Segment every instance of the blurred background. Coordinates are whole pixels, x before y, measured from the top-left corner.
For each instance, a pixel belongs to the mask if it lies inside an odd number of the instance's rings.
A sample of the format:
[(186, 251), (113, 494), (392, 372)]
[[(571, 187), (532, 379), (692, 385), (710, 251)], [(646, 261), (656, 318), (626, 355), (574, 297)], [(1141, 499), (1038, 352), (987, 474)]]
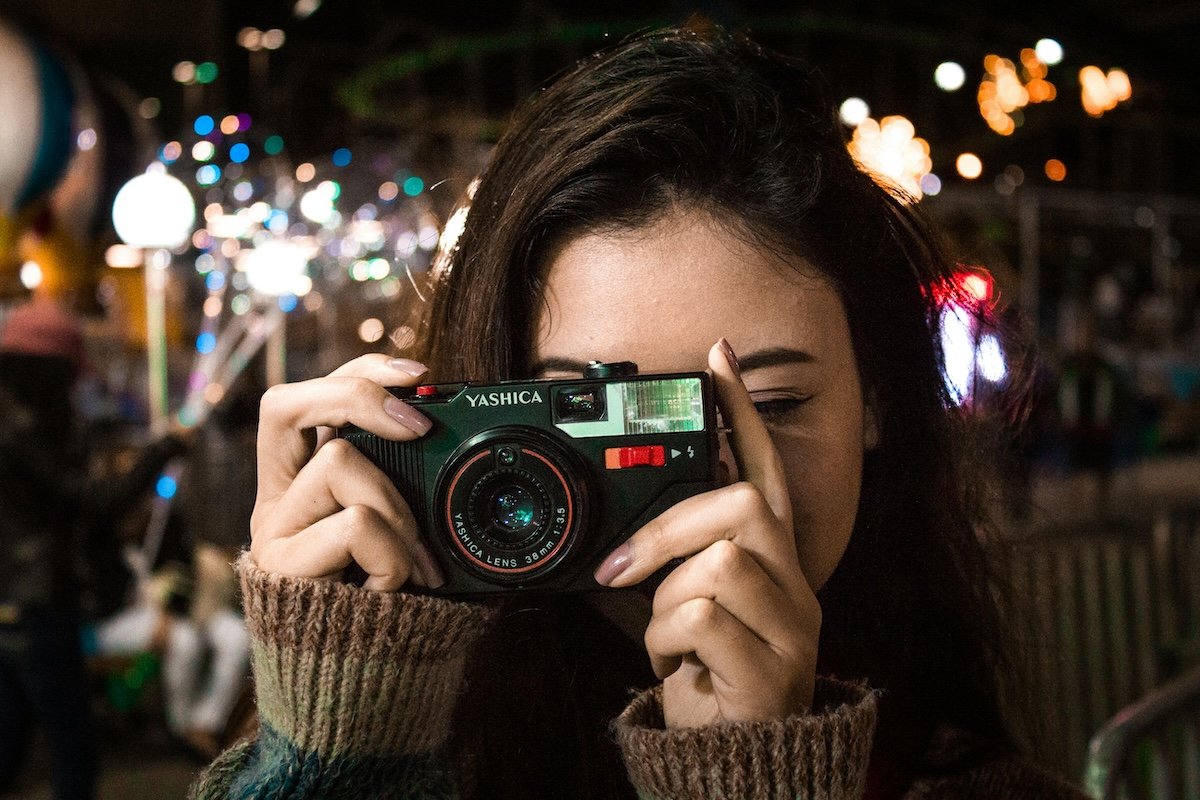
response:
[[(22, 397), (68, 397), (75, 421), (44, 469), (59, 476), (76, 517), (56, 520), (54, 591), (66, 625), (84, 628), (83, 686), (98, 736), (100, 797), (177, 798), (215, 748), (235, 737), (250, 708), (245, 633), (226, 566), (247, 538), (258, 395), (270, 384), (319, 376), (358, 354), (412, 344), (405, 310), (437, 252), (455, 237), (456, 210), (515, 106), (556, 73), (626, 34), (699, 15), (817, 64), (839, 104), (852, 151), (865, 168), (901, 187), (940, 224), (961, 267), (962, 297), (1024, 325), (1037, 344), (1036, 397), (997, 494), (1014, 581), (1040, 610), (1018, 634), (1039, 643), (1038, 690), (1051, 732), (1038, 757), (1096, 793), (1120, 777), (1131, 796), (1200, 796), (1200, 206), (1200, 101), (1195, 70), (1200, 8), (1195, 2), (1038, 4), (1002, 9), (955, 3), (607, 2), (603, 7), (545, 0), (433, 4), (304, 1), (0, 0), (0, 376), (0, 449), (4, 449), (5, 515), (29, 496), (30, 437), (42, 443), (51, 405), (29, 412)], [(965, 407), (983, 401), (1020, 357), (950, 302), (941, 321), (952, 393)], [(16, 764), (11, 797), (50, 798), (55, 746), (39, 731), (28, 748), (0, 740), (0, 763)], [(17, 633), (29, 554), (0, 566), (0, 654), (36, 647)], [(2, 699), (6, 727), (19, 732), (31, 710)], [(3, 529), (2, 549), (21, 553), (21, 527)], [(62, 374), (34, 369), (42, 357), (67, 366)]]

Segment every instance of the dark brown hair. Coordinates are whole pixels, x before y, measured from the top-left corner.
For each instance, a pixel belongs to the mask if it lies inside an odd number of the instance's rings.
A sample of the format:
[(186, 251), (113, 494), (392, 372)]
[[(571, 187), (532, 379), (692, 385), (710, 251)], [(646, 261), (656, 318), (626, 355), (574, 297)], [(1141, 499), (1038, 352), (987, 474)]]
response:
[[(993, 682), (1003, 653), (989, 564), (976, 534), (987, 512), (961, 436), (964, 423), (946, 389), (937, 329), (938, 299), (954, 270), (913, 205), (860, 170), (847, 152), (845, 133), (813, 69), (716, 28), (674, 29), (641, 35), (575, 66), (519, 111), (479, 181), (461, 235), (436, 269), (436, 291), (421, 333), (423, 356), (438, 379), (467, 378), (488, 381), (528, 376), (548, 257), (557, 244), (583, 232), (636, 228), (679, 206), (716, 211), (740, 237), (815, 265), (835, 284), (845, 304), (860, 375), (880, 426), (879, 446), (867, 454), (858, 516), (847, 553), (819, 597), (824, 611), (819, 672), (866, 680), (885, 691), (878, 744), (903, 773), (912, 771), (932, 728), (948, 722), (1007, 747)], [(557, 610), (538, 623), (564, 642), (579, 634), (566, 626)], [(518, 668), (493, 653), (489, 670)]]

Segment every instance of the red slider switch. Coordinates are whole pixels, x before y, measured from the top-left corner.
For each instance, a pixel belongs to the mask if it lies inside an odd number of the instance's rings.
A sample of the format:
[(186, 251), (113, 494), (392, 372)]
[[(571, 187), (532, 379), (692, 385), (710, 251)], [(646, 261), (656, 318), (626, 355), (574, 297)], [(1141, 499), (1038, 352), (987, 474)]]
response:
[(620, 469), (641, 466), (649, 466), (660, 467), (665, 465), (665, 454), (663, 445), (646, 445), (629, 447), (609, 448), (605, 449), (605, 465), (607, 469)]

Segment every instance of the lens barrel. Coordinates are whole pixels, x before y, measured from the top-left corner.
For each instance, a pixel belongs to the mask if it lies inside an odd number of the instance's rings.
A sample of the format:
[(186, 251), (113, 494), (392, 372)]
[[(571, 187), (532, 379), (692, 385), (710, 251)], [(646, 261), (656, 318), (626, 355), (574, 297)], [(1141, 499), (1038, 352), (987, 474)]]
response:
[(526, 582), (546, 578), (569, 553), (586, 512), (586, 475), (573, 454), (535, 429), (516, 428), (489, 432), (467, 443), (448, 463), (439, 482), (439, 509), (450, 544), (450, 552), (475, 574), (497, 583)]

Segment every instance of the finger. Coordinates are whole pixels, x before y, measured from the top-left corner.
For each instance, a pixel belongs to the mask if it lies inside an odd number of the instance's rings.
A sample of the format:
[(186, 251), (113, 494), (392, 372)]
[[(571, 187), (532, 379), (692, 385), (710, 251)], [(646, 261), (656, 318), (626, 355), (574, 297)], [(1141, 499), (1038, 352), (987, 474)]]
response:
[(614, 587), (630, 586), (643, 580), (675, 558), (688, 558), (723, 540), (732, 541), (752, 555), (776, 584), (785, 589), (793, 585), (800, 575), (793, 536), (790, 531), (784, 531), (758, 488), (746, 480), (682, 500), (642, 527), (605, 559), (594, 573), (598, 583)]
[(677, 669), (683, 656), (693, 653), (710, 670), (714, 677), (729, 686), (745, 683), (749, 677), (768, 671), (777, 663), (777, 658), (771, 649), (719, 604), (706, 598), (697, 598), (673, 609), (666, 615), (655, 615), (647, 628), (644, 639), (652, 667), (659, 678), (663, 680)]
[(412, 386), (417, 384), (420, 378), (426, 374), (428, 368), (419, 362), (408, 359), (394, 358), (378, 353), (370, 353), (347, 362), (330, 373), (329, 377), (359, 377), (373, 380), (384, 386)]
[(321, 578), (336, 574), (353, 562), (358, 564), (369, 576), (364, 588), (385, 591), (397, 590), (412, 578), (417, 578), (412, 555), (375, 510), (365, 506), (352, 506), (322, 519), (296, 535), (251, 543), (252, 555), (259, 567), (265, 571), (294, 577)]
[(653, 615), (666, 615), (676, 608), (696, 598), (705, 598), (717, 603), (774, 650), (784, 654), (794, 654), (801, 636), (816, 640), (820, 622), (819, 608), (812, 596), (811, 608), (801, 610), (796, 600), (777, 585), (750, 554), (731, 542), (722, 539), (671, 572), (655, 592), (653, 603)]
[(741, 478), (749, 481), (759, 488), (772, 510), (788, 531), (792, 530), (792, 510), (783, 463), (766, 426), (757, 412), (741, 378), (735, 355), (728, 342), (723, 338), (709, 350), (708, 365), (713, 377), (719, 407), (725, 424), (732, 431), (728, 435)]
[(263, 396), (258, 437), (258, 484), (260, 501), (273, 501), (287, 489), (311, 454), (310, 445), (303, 432), (319, 426), (338, 427), (353, 424), (383, 438), (398, 441), (412, 440), (427, 432), (431, 426), (431, 421), (415, 409), (392, 395), (383, 385), (367, 377), (338, 376), (273, 386)]
[(418, 526), (407, 503), (395, 486), (382, 472), (351, 444), (339, 439), (328, 442), (301, 470), (286, 491), (267, 513), (257, 510), (252, 520), (252, 539), (269, 540), (291, 536), (344, 509), (359, 506), (373, 510), (392, 533), (413, 555), (419, 571), (429, 584), (440, 585), (440, 573), (432, 557), (418, 536)]

